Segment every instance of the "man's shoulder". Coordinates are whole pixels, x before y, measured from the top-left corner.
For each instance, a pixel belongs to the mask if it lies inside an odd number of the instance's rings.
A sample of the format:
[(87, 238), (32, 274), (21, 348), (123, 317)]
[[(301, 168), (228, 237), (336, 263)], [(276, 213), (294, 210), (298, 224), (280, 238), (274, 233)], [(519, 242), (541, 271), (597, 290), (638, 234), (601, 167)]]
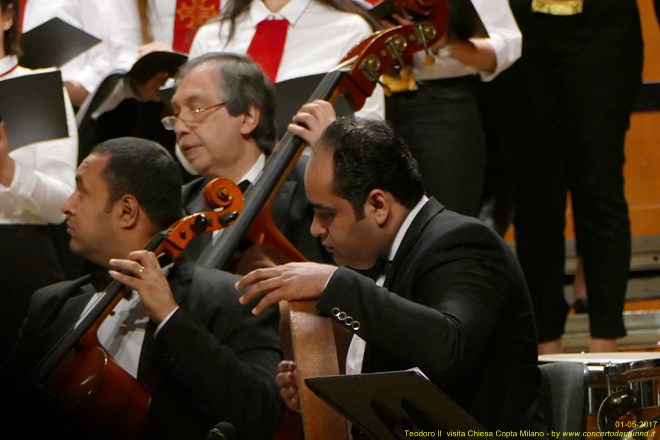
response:
[(187, 197), (193, 196), (199, 193), (204, 187), (207, 181), (208, 180), (202, 177), (198, 177), (182, 185), (182, 196), (185, 203)]
[(182, 186), (182, 201), (184, 208), (187, 213), (197, 212), (204, 209), (202, 205), (206, 205), (203, 196), (203, 191), (208, 179), (201, 177), (199, 177), (187, 183)]
[(61, 281), (41, 288), (34, 292), (30, 299), (30, 309), (29, 313), (43, 313), (49, 310), (58, 310), (62, 308), (67, 301), (93, 289), (85, 289), (90, 283), (91, 278), (88, 274), (78, 279)]
[(223, 287), (228, 285), (233, 286), (241, 277), (238, 275), (222, 270), (203, 266), (199, 264), (195, 263), (194, 268), (194, 274), (193, 279), (202, 283), (213, 285), (217, 285), (219, 287)]
[(258, 326), (265, 325), (270, 327), (276, 324), (278, 318), (277, 307), (274, 307), (266, 313), (256, 316), (251, 313), (252, 308), (256, 305), (256, 300), (249, 304), (240, 304), (239, 299), (242, 292), (236, 290), (235, 283), (242, 278), (238, 275), (221, 270), (204, 267), (195, 263), (193, 277), (188, 299), (183, 307), (189, 310), (194, 310), (202, 316), (211, 317), (218, 313), (222, 313), (223, 318), (230, 320), (232, 326)]
[(432, 198), (415, 219), (415, 226), (408, 231), (412, 236), (406, 238), (414, 240), (423, 247), (432, 247), (441, 246), (449, 248), (459, 247), (470, 248), (506, 248), (506, 244), (498, 234), (477, 218), (460, 214), (446, 208)]
[(480, 231), (487, 236), (493, 236), (498, 235), (484, 223), (480, 220), (474, 217), (464, 215), (448, 209), (432, 198), (424, 207), (420, 213), (422, 222), (426, 218), (426, 223), (436, 228), (449, 232), (466, 228), (475, 231)]
[(90, 283), (91, 277), (90, 275), (86, 275), (74, 280), (66, 280), (51, 284), (41, 288), (34, 292), (33, 297), (40, 297), (66, 295), (73, 293), (77, 293), (81, 291), (82, 287)]
[(240, 276), (234, 274), (223, 270), (213, 268), (209, 268), (195, 263), (193, 275), (191, 292), (197, 295), (211, 299), (212, 302), (227, 303), (227, 302), (239, 304), (238, 299), (239, 295), (234, 286), (237, 281), (240, 280)]

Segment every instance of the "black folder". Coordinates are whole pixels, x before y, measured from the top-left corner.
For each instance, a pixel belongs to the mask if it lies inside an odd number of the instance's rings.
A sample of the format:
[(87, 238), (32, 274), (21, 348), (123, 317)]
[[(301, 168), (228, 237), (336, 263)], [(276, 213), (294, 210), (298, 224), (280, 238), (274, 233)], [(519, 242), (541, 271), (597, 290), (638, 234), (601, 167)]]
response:
[[(276, 110), (275, 120), (277, 136), (281, 139), (286, 132), (289, 123), (291, 122), (292, 118), (305, 103), (309, 102), (309, 99), (326, 74), (322, 73), (283, 81), (275, 84), (276, 100), (277, 109)], [(333, 102), (337, 116), (353, 115), (353, 112), (346, 98), (341, 96)]]
[(0, 81), (0, 115), (6, 124), (11, 150), (31, 143), (69, 136), (64, 101), (63, 86), (60, 72), (54, 70), (42, 73), (31, 74)]
[(74, 26), (58, 18), (53, 18), (23, 34), (19, 40), (23, 53), (19, 61), (22, 66), (33, 69), (49, 67), (60, 67), (70, 60), (99, 43), (101, 40)]
[(415, 370), (319, 377), (305, 379), (306, 385), (332, 407), (341, 413), (364, 433), (375, 440), (400, 440), (415, 437), (409, 432), (433, 432), (436, 437), (446, 437), (449, 430), (458, 436), (491, 438), (486, 429), (449, 397), (419, 372)]
[[(458, 39), (479, 38), (484, 38), (488, 37), (488, 33), (482, 21), (470, 0), (447, 0), (449, 13), (449, 34)], [(395, 20), (389, 17), (395, 12), (394, 0), (384, 0), (368, 11), (378, 21), (385, 19), (397, 24)]]

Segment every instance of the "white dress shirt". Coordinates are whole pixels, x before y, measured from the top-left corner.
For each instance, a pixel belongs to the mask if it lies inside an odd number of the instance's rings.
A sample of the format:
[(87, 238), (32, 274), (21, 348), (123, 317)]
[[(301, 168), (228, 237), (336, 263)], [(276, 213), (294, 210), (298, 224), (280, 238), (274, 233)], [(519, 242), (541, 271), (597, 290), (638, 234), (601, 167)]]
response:
[(94, 91), (100, 83), (114, 68), (114, 54), (110, 39), (112, 30), (111, 23), (121, 20), (114, 1), (100, 0), (27, 0), (23, 20), (23, 32), (27, 32), (33, 28), (51, 19), (56, 17), (102, 40), (102, 42), (77, 56), (62, 66), (52, 66), (61, 68), (64, 81), (74, 80), (78, 82), (90, 93)]
[(509, 67), (521, 56), (522, 44), (522, 36), (510, 8), (507, 0), (471, 0), (483, 23), (489, 35), (487, 42), (493, 47), (497, 60), (497, 66), (494, 72), (481, 72), (472, 66), (468, 66), (456, 60), (436, 55), (436, 63), (432, 66), (426, 66), (423, 62), (424, 52), (414, 53), (414, 75), (417, 80), (429, 80), (479, 74), (484, 81), (489, 81), (496, 77), (499, 73)]
[[(193, 58), (208, 52), (223, 51), (246, 54), (259, 22), (270, 17), (286, 19), (290, 24), (287, 34), (284, 52), (275, 82), (329, 72), (341, 61), (351, 48), (374, 32), (366, 20), (356, 14), (340, 11), (313, 0), (291, 0), (277, 13), (273, 13), (259, 0), (253, 0), (248, 10), (236, 18), (235, 35), (228, 41), (229, 22), (212, 21), (202, 26), (197, 32), (190, 51), (190, 57)], [(360, 115), (384, 118), (384, 95), (379, 85), (360, 111)]]
[[(111, 312), (103, 321), (99, 327), (97, 333), (98, 340), (105, 349), (122, 368), (133, 377), (137, 378), (140, 355), (149, 319), (139, 294), (135, 291), (131, 291), (128, 295), (124, 295)], [(78, 323), (94, 308), (105, 295), (105, 290), (94, 294), (81, 313)], [(179, 307), (178, 306), (155, 328), (154, 338)], [(175, 264), (171, 263), (163, 268), (163, 274), (167, 277)]]
[[(112, 41), (117, 53), (116, 68), (128, 71), (138, 58), (138, 49), (143, 45), (141, 29), (141, 23), (136, 0), (113, 0), (123, 20), (114, 23), (115, 29)], [(177, 0), (148, 0), (148, 17), (150, 24), (153, 41), (161, 42), (171, 47), (173, 43), (176, 8)]]
[[(38, 142), (20, 147), (10, 152), (9, 156), (14, 159), (16, 165), (13, 179), (8, 188), (0, 183), (0, 224), (31, 224), (40, 225), (51, 223), (57, 224), (63, 221), (65, 217), (60, 210), (62, 204), (75, 189), (75, 173), (78, 151), (78, 139), (75, 118), (68, 94), (64, 91), (64, 96), (69, 136), (64, 138)], [(19, 61), (12, 55), (0, 58), (0, 81), (34, 73), (44, 72), (46, 70), (31, 70), (20, 67), (11, 70)]]

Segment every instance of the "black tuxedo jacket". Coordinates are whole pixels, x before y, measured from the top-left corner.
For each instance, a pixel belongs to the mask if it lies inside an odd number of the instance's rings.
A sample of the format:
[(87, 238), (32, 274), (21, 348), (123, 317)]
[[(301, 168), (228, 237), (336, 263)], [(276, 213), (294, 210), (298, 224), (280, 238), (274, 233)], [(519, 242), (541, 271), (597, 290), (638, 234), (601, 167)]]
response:
[[(184, 258), (177, 263), (168, 278), (179, 308), (154, 337), (155, 323), (148, 323), (138, 366), (138, 380), (148, 388), (152, 399), (146, 423), (140, 438), (149, 439), (206, 439), (210, 429), (221, 420), (234, 424), (241, 439), (270, 439), (281, 414), (281, 400), (274, 379), (281, 354), (277, 329), (279, 315), (276, 308), (261, 316), (252, 316), (250, 305), (242, 306), (238, 301), (239, 294), (232, 286), (239, 278), (225, 272), (203, 268)], [(18, 344), (2, 367), (3, 388), (22, 393), (15, 387), (44, 354), (77, 319), (96, 289), (90, 284), (90, 276), (78, 280), (59, 283), (40, 290), (33, 295), (29, 312), (20, 332)], [(62, 428), (59, 420), (53, 420), (49, 407), (30, 391), (30, 401), (24, 402), (32, 408), (43, 406), (42, 424), (50, 419), (46, 438), (70, 438), (69, 428)], [(23, 426), (22, 435), (15, 438), (28, 438), (34, 427), (28, 424), (22, 425), (13, 420), (13, 425)], [(85, 438), (98, 438), (96, 433), (84, 432)], [(30, 419), (39, 420), (31, 411)]]
[[(277, 194), (272, 205), (271, 214), (273, 222), (283, 234), (308, 260), (318, 262), (333, 262), (332, 256), (325, 251), (319, 240), (311, 235), (310, 229), (313, 218), (313, 211), (307, 200), (304, 185), (304, 175), (307, 157), (303, 155)], [(205, 202), (203, 194), (204, 187), (210, 180), (203, 178), (198, 178), (185, 185), (182, 190), (183, 204), (187, 215), (209, 209)], [(211, 239), (211, 234), (207, 233), (195, 238), (185, 251), (197, 260)]]
[(337, 320), (336, 313), (343, 311), (353, 320), (345, 319), (359, 330), (353, 331), (367, 342), (362, 372), (392, 371), (418, 367), (436, 384), (488, 429), (515, 430), (545, 426), (539, 416), (540, 372), (537, 366), (537, 345), (534, 319), (528, 290), (521, 271), (507, 244), (478, 220), (449, 211), (432, 198), (422, 208), (406, 233), (386, 277), (384, 287), (379, 287), (370, 279), (348, 268), (340, 268), (331, 278), (317, 304), (319, 310)]

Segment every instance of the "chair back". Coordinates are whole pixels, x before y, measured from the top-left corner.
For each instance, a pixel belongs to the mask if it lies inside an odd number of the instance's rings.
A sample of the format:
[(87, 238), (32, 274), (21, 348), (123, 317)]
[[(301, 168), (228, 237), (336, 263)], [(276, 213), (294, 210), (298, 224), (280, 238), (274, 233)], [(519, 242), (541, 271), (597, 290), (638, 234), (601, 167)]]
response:
[(545, 398), (546, 418), (550, 429), (560, 433), (560, 438), (584, 438), (581, 436), (575, 437), (576, 433), (581, 433), (585, 432), (588, 408), (587, 399), (589, 373), (586, 365), (578, 362), (553, 362), (540, 365), (542, 376), (543, 389)]

